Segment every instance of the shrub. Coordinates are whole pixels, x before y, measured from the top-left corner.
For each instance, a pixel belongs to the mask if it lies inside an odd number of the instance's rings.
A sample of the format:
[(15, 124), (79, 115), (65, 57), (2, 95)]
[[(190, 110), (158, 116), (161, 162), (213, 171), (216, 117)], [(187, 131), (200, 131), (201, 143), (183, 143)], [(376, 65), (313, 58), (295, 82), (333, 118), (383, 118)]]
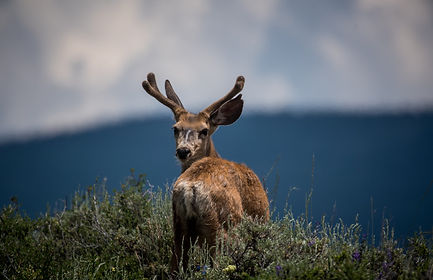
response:
[(2, 274), (9, 279), (143, 279), (155, 275), (166, 275), (172, 246), (171, 212), (168, 191), (154, 190), (145, 184), (145, 176), (139, 175), (137, 179), (132, 173), (121, 186), (121, 190), (110, 196), (105, 187), (105, 180), (88, 187), (87, 191), (75, 193), (71, 209), (65, 209), (51, 216), (46, 215), (35, 220), (24, 217), (20, 214), (16, 203), (6, 206), (1, 213), (0, 248), (0, 258)]
[[(144, 175), (135, 176), (132, 172), (120, 189), (112, 194), (107, 193), (105, 180), (98, 181), (83, 192), (76, 192), (71, 208), (33, 220), (20, 213), (17, 200), (4, 207), (0, 214), (0, 275), (6, 279), (169, 279), (169, 266), (173, 238), (170, 189), (155, 189), (146, 183)], [(282, 218), (276, 218), (265, 223), (245, 217), (237, 226), (219, 234), (215, 256), (213, 260), (208, 248), (193, 246), (189, 252), (191, 266), (185, 271), (180, 271), (175, 277), (181, 279), (433, 279), (433, 257), (432, 240), (420, 233), (408, 239), (406, 247), (399, 247), (385, 219), (382, 228), (381, 242), (375, 246), (367, 242), (368, 238), (358, 223), (347, 226), (341, 221), (331, 225), (324, 216), (321, 221), (310, 221), (305, 216), (295, 217), (287, 210)]]

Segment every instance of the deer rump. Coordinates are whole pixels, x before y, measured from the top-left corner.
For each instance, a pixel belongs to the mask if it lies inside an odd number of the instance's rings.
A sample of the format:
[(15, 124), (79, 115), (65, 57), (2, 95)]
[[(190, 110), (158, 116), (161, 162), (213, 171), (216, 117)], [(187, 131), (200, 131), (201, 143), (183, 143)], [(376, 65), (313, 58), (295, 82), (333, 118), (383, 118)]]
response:
[(258, 178), (253, 171), (244, 165), (219, 158), (206, 157), (192, 164), (176, 181), (173, 190), (173, 213), (175, 237), (175, 244), (183, 244), (189, 246), (190, 242), (197, 241), (200, 246), (205, 242), (210, 246), (214, 246), (216, 241), (216, 235), (219, 229), (223, 228), (227, 229), (229, 224), (237, 224), (241, 219), (244, 213), (254, 218), (258, 217), (267, 220), (269, 216), (267, 199), (266, 194)]

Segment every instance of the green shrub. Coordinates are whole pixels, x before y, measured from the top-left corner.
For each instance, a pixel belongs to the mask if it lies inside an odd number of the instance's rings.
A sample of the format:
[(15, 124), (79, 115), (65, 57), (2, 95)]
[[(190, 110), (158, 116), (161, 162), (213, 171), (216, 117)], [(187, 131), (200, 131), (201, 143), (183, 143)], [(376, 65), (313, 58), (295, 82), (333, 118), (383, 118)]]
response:
[[(20, 213), (17, 201), (13, 200), (11, 204), (3, 208), (0, 214), (0, 278), (9, 279), (166, 279), (170, 277), (169, 268), (173, 238), (170, 189), (155, 189), (147, 184), (143, 175), (136, 176), (132, 173), (118, 191), (110, 195), (105, 188), (105, 180), (99, 181), (82, 192), (76, 192), (71, 208), (33, 220)], [(305, 216), (295, 217), (287, 210), (283, 217), (264, 223), (245, 217), (238, 225), (219, 235), (215, 258), (210, 257), (209, 248), (193, 246), (190, 251), (190, 265), (187, 271), (181, 271), (175, 276), (180, 279), (433, 279), (433, 257), (432, 240), (420, 233), (408, 239), (406, 247), (399, 247), (385, 220), (382, 227), (381, 241), (375, 246), (367, 242), (368, 236), (363, 235), (361, 226), (357, 223), (347, 226), (341, 220), (336, 224), (329, 223), (324, 216), (320, 222), (308, 221)]]
[(141, 175), (136, 178), (133, 173), (121, 186), (121, 190), (110, 196), (105, 188), (105, 180), (87, 188), (86, 192), (76, 192), (71, 209), (66, 209), (51, 216), (47, 215), (35, 220), (24, 217), (19, 213), (17, 204), (12, 204), (4, 208), (1, 213), (0, 246), (0, 260), (3, 277), (10, 279), (144, 279), (153, 275), (163, 275), (167, 273), (172, 240), (171, 211), (168, 193), (160, 190), (152, 191), (145, 183), (145, 177)]

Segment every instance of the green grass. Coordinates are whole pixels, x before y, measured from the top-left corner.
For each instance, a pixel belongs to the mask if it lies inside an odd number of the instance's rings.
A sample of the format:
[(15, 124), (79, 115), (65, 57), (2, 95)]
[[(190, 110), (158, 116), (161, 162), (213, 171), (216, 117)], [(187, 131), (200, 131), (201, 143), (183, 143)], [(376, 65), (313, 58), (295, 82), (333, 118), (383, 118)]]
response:
[[(171, 199), (169, 190), (154, 189), (146, 184), (144, 176), (131, 174), (118, 192), (110, 194), (106, 191), (104, 181), (95, 183), (84, 192), (77, 192), (69, 209), (35, 219), (31, 219), (22, 214), (16, 201), (3, 208), (0, 215), (0, 279), (169, 279), (169, 264), (172, 246)], [(405, 247), (399, 246), (385, 220), (383, 224), (380, 242), (374, 246), (367, 242), (368, 236), (363, 236), (360, 224), (345, 225), (342, 221), (332, 225), (324, 218), (319, 222), (311, 222), (304, 216), (296, 217), (289, 211), (285, 211), (282, 217), (273, 219), (265, 224), (246, 218), (226, 234), (226, 238), (219, 238), (216, 257), (212, 262), (207, 248), (193, 247), (190, 252), (190, 268), (186, 271), (180, 271), (177, 277), (182, 279), (433, 279), (433, 256), (432, 241), (421, 234), (416, 235), (408, 239)]]

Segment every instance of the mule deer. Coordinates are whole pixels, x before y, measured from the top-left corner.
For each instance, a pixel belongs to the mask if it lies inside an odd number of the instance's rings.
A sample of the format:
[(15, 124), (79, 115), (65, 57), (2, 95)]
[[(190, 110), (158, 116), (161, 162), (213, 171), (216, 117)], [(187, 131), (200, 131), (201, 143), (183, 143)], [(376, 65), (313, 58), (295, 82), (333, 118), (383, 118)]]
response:
[(244, 213), (252, 217), (256, 217), (267, 221), (269, 217), (269, 205), (266, 193), (260, 181), (254, 172), (245, 165), (232, 162), (221, 158), (216, 151), (211, 136), (219, 125), (230, 125), (240, 117), (243, 106), (242, 94), (236, 95), (243, 89), (245, 78), (239, 75), (232, 90), (223, 97), (209, 106), (198, 114), (191, 113), (186, 110), (168, 80), (164, 83), (167, 97), (163, 96), (159, 90), (153, 73), (149, 73), (146, 80), (141, 84), (147, 93), (172, 110), (176, 123), (172, 126), (176, 143), (176, 155), (181, 164), (182, 173), (176, 181), (173, 188), (172, 204), (173, 210), (174, 248), (171, 264), (171, 271), (177, 271), (181, 257), (183, 261), (183, 268), (187, 267), (188, 257), (187, 253), (192, 243), (196, 241), (199, 245), (207, 244), (213, 249), (216, 243), (217, 231), (222, 228), (227, 229), (228, 224), (235, 224), (240, 221)]

